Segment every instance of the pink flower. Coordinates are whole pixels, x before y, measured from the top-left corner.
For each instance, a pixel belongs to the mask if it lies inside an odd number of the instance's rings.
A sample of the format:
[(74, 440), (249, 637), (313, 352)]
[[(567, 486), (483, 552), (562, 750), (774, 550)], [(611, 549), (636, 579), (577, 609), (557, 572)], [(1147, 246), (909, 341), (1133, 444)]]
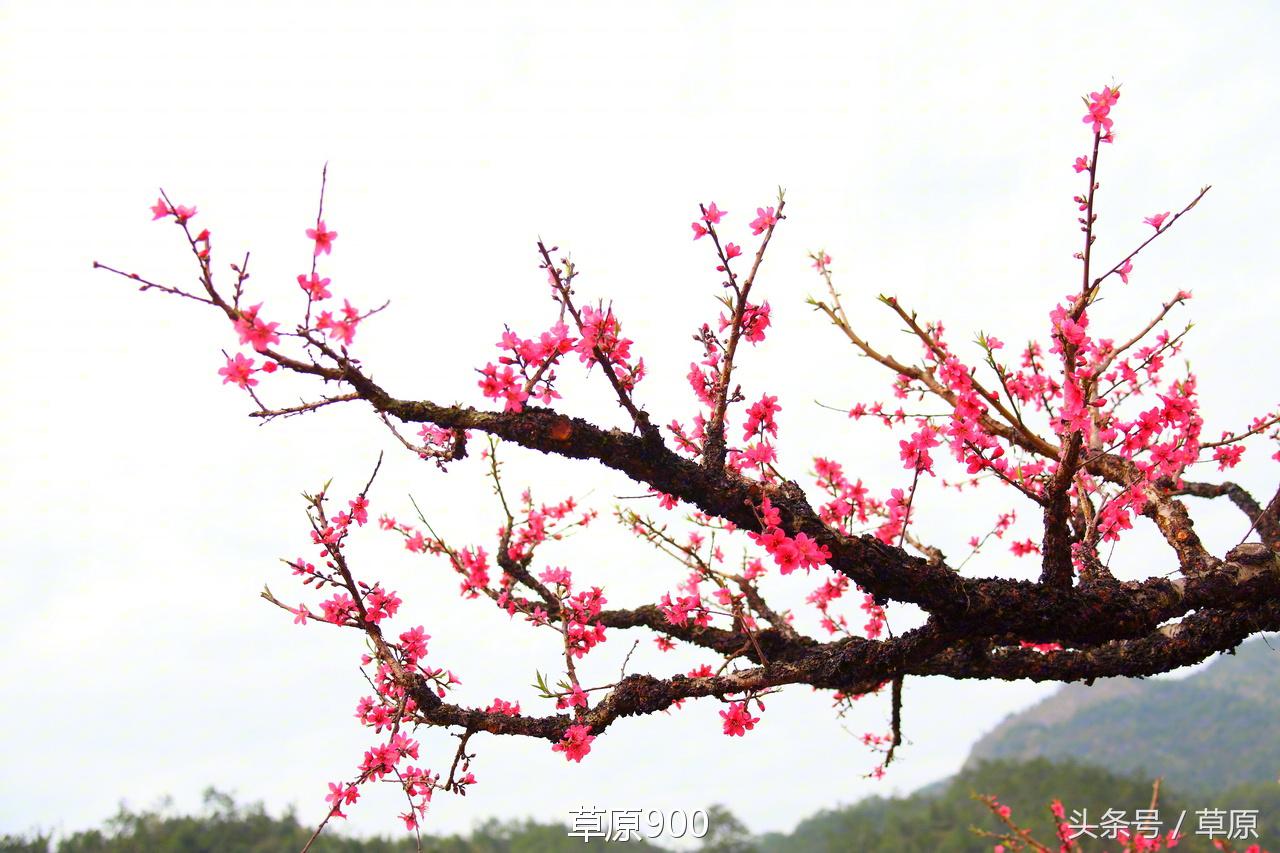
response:
[(698, 596), (679, 596), (673, 603), (670, 593), (665, 593), (660, 601), (658, 607), (670, 624), (683, 625), (687, 623), (692, 613), (696, 613), (700, 607), (700, 600)]
[(1213, 459), (1219, 463), (1219, 470), (1225, 470), (1236, 466), (1239, 462), (1245, 450), (1244, 446), (1240, 445), (1233, 446), (1223, 446), (1214, 449)]
[(1166, 212), (1157, 214), (1144, 219), (1145, 223), (1150, 225), (1158, 231), (1160, 230), (1163, 224), (1170, 214), (1167, 210)]
[(369, 622), (376, 624), (384, 619), (394, 617), (402, 601), (394, 591), (388, 593), (376, 585), (370, 592), (367, 599), (366, 615)]
[(344, 593), (335, 594), (332, 598), (321, 603), (321, 607), (325, 621), (335, 624), (343, 624), (346, 619), (356, 614), (355, 605), (350, 596)]
[(360, 527), (368, 522), (368, 503), (367, 499), (362, 495), (348, 502), (352, 517)]
[(332, 242), (339, 235), (334, 231), (328, 231), (323, 220), (319, 220), (316, 228), (310, 228), (306, 230), (306, 236), (315, 241), (315, 248), (314, 255), (317, 256), (322, 253), (331, 254)]
[(1111, 107), (1120, 96), (1120, 90), (1103, 85), (1101, 92), (1089, 92), (1089, 110), (1082, 120), (1086, 124), (1093, 124), (1093, 133), (1111, 132), (1111, 119), (1106, 116), (1111, 111)]
[(326, 802), (331, 804), (332, 814), (337, 817), (347, 817), (340, 810), (340, 805), (355, 803), (359, 797), (359, 791), (356, 785), (345, 786), (341, 783), (329, 783), (330, 792), (325, 798)]
[[(755, 345), (765, 340), (766, 330), (770, 325), (770, 315), (771, 309), (769, 303), (765, 302), (761, 305), (754, 305), (748, 302), (743, 311), (743, 322), (742, 327), (743, 333), (747, 340)], [(724, 319), (722, 314), (721, 331), (729, 327), (728, 319)]]
[[(174, 216), (178, 224), (184, 224), (197, 214), (197, 208), (193, 207), (189, 208), (184, 206), (171, 207), (160, 197), (151, 208), (153, 215), (153, 221), (170, 215)], [(209, 237), (207, 229), (196, 238), (197, 242), (202, 241), (207, 242)], [(203, 251), (207, 253), (207, 247)]]
[(251, 344), (255, 350), (262, 352), (269, 346), (280, 342), (280, 338), (275, 330), (279, 325), (278, 321), (267, 323), (256, 316), (263, 303), (259, 303), (249, 308), (242, 310), (239, 317), (234, 321), (234, 327), (239, 336), (241, 344)]
[(1098, 133), (1104, 130), (1109, 131), (1113, 123), (1111, 119), (1107, 117), (1108, 110), (1099, 108), (1097, 104), (1091, 104), (1088, 113), (1081, 119), (1086, 123), (1092, 123), (1094, 133)]
[(706, 209), (702, 218), (708, 225), (719, 224), (723, 216), (728, 212), (719, 210), (713, 201)]
[(1032, 540), (1030, 538), (1021, 542), (1012, 542), (1010, 548), (1011, 552), (1016, 556), (1023, 556), (1035, 553), (1040, 553), (1040, 547)]
[(933, 459), (928, 451), (940, 443), (937, 437), (937, 430), (926, 423), (921, 428), (919, 432), (913, 434), (910, 441), (903, 440), (899, 441), (900, 449), (900, 456), (905, 468), (919, 472), (928, 472), (932, 474)]
[(781, 409), (777, 402), (778, 397), (765, 394), (761, 399), (750, 407), (747, 412), (747, 419), (744, 425), (744, 441), (749, 440), (758, 430), (762, 433), (767, 432), (776, 437), (777, 433), (777, 425), (774, 417)]
[(1122, 280), (1125, 284), (1129, 283), (1128, 275), (1132, 272), (1131, 260), (1127, 259), (1123, 265), (1116, 270)]
[(741, 248), (737, 245), (731, 242), (726, 244), (725, 253), (726, 260), (741, 256)]
[(825, 272), (827, 267), (832, 262), (829, 254), (822, 252), (817, 255), (811, 256), (815, 258), (813, 265), (814, 268), (820, 272)]
[(334, 318), (332, 312), (322, 311), (316, 322), (316, 330), (327, 332), (331, 339), (340, 340), (344, 346), (350, 346), (360, 319), (358, 309), (350, 305), (349, 301), (344, 300), (343, 319), (339, 320)]
[(777, 221), (774, 207), (757, 208), (757, 218), (750, 223), (753, 235), (760, 235), (767, 229), (775, 225)]
[(1104, 87), (1100, 92), (1089, 93), (1091, 100), (1107, 108), (1115, 104), (1119, 96), (1119, 88)]
[(1119, 96), (1119, 90), (1104, 86), (1100, 92), (1091, 93), (1088, 105), (1088, 113), (1081, 119), (1085, 123), (1091, 123), (1094, 134), (1104, 132), (1109, 133), (1113, 124), (1112, 120), (1108, 117), (1110, 108), (1115, 103)]
[(430, 635), (424, 633), (423, 626), (416, 626), (408, 631), (402, 632), (399, 636), (401, 647), (407, 658), (412, 662), (416, 662), (427, 655), (427, 641), (430, 640)]
[(1089, 164), (1087, 158), (1081, 156), (1076, 158), (1075, 162), (1073, 165), (1075, 172), (1080, 173), (1087, 170), (1089, 168)]
[(242, 388), (248, 388), (257, 385), (258, 381), (251, 376), (254, 371), (254, 360), (246, 357), (238, 352), (234, 357), (228, 357), (226, 365), (218, 370), (218, 374), (224, 377), (223, 384), (233, 382)]
[(572, 586), (572, 575), (567, 569), (560, 567), (550, 567), (539, 574), (539, 579), (545, 583), (562, 585), (567, 589)]
[(552, 747), (553, 751), (563, 752), (566, 760), (578, 762), (590, 752), (590, 745), (596, 736), (590, 734), (590, 727), (585, 725), (575, 725), (569, 727), (560, 741)]
[(703, 226), (700, 222), (696, 221), (690, 224), (694, 232), (694, 240), (700, 239), (708, 233), (708, 229)]
[(746, 702), (734, 702), (730, 706), (728, 711), (720, 711), (719, 713), (723, 720), (723, 733), (728, 736), (743, 736), (746, 730), (751, 730), (760, 718), (751, 716)]
[(486, 398), (505, 401), (504, 412), (522, 412), (524, 402), (528, 399), (528, 395), (515, 372), (510, 365), (505, 365), (500, 368), (490, 362), (481, 372), (482, 378), (478, 384)]
[(331, 295), (327, 288), (330, 282), (329, 278), (320, 278), (318, 274), (312, 273), (309, 277), (306, 275), (301, 275), (297, 276), (297, 280), (300, 286), (308, 295), (311, 300), (321, 300), (330, 297)]

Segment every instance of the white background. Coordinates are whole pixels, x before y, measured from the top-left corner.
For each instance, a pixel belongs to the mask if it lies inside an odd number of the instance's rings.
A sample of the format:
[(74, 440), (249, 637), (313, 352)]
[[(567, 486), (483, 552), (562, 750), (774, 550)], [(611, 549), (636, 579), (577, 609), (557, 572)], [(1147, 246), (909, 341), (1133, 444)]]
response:
[[(291, 603), (304, 597), (277, 559), (309, 552), (299, 492), (335, 477), (335, 492), (355, 492), (381, 449), (389, 450), (373, 509), (408, 517), (411, 492), (455, 543), (491, 546), (499, 518), (475, 458), (442, 476), (397, 449), (366, 410), (332, 411), (262, 427), (245, 417), (250, 403), (215, 374), (236, 338), (211, 310), (135, 290), (92, 260), (189, 286), (196, 270), (172, 225), (150, 222), (157, 185), (200, 212), (193, 224), (211, 229), (219, 269), (252, 249), (253, 299), (287, 327), (302, 304), (294, 279), (307, 268), (321, 165), (330, 162), (327, 223), (340, 234), (321, 270), (359, 307), (391, 299), (391, 309), (360, 327), (356, 352), (397, 395), (482, 405), (473, 370), (491, 358), (504, 321), (531, 335), (553, 321), (532, 246), (538, 234), (574, 253), (583, 296), (610, 298), (651, 371), (637, 395), (662, 424), (696, 411), (683, 377), (697, 351), (689, 335), (718, 311), (709, 245), (689, 239), (699, 200), (727, 209), (726, 234), (751, 249), (746, 222), (785, 185), (788, 207), (758, 286), (775, 310), (768, 345), (745, 355), (741, 377), (749, 394), (781, 393), (782, 468), (802, 481), (815, 453), (836, 457), (880, 495), (905, 484), (894, 441), (878, 427), (817, 408), (885, 397), (892, 376), (871, 369), (803, 304), (820, 287), (805, 252), (826, 247), (856, 323), (884, 347), (915, 356), (874, 296), (884, 291), (946, 325), (968, 358), (978, 329), (1017, 345), (1047, 331), (1047, 311), (1078, 283), (1074, 158), (1090, 143), (1079, 96), (1113, 81), (1124, 85), (1101, 170), (1099, 257), (1116, 260), (1150, 232), (1141, 217), (1184, 205), (1205, 182), (1215, 185), (1205, 202), (1137, 260), (1129, 288), (1116, 287), (1092, 318), (1101, 335), (1122, 338), (1179, 288), (1194, 291), (1192, 358), (1212, 436), (1275, 404), (1273, 231), (1278, 206), (1276, 12), (1267, 4), (963, 4), (301, 4), (12, 3), (0, 8), (0, 279), (5, 305), (2, 489), (4, 702), (0, 702), (0, 831), (86, 828), (111, 814), (120, 798), (142, 807), (169, 793), (187, 809), (210, 784), (318, 819), (327, 781), (348, 778), (372, 738), (350, 716), (361, 694), (356, 636), (321, 625), (301, 628), (256, 597), (264, 582)], [(725, 802), (755, 830), (787, 829), (816, 809), (916, 787), (956, 771), (977, 735), (1049, 692), (1047, 686), (909, 681), (902, 756), (882, 783), (861, 778), (876, 762), (852, 735), (886, 728), (887, 702), (872, 699), (842, 726), (825, 695), (798, 688), (773, 698), (758, 727), (741, 740), (722, 736), (714, 700), (613, 727), (581, 765), (569, 765), (545, 743), (478, 737), (473, 795), (438, 799), (426, 828), (454, 832), (489, 814), (567, 820), (571, 807), (692, 809)], [(371, 529), (350, 546), (358, 569), (398, 590), (407, 603), (398, 624), (427, 626), (432, 660), (462, 677), (456, 701), (487, 705), (496, 695), (546, 713), (527, 685), (557, 663), (555, 644), (479, 602), (460, 601), (454, 576)], [(675, 587), (681, 573), (607, 520), (612, 504), (638, 487), (583, 463), (559, 464), (509, 449), (508, 485), (532, 484), (545, 501), (580, 494), (603, 511), (599, 530), (540, 555), (605, 588), (611, 606), (644, 603)], [(921, 498), (921, 530), (952, 556), (1016, 502), (1007, 494), (957, 501), (934, 488)], [(564, 410), (620, 424), (603, 381), (566, 369)], [(1142, 531), (1115, 559), (1125, 577), (1169, 572), (1172, 560)], [(367, 796), (351, 813), (355, 830), (398, 832), (391, 792)], [(583, 665), (588, 679), (611, 680), (634, 638), (618, 632)], [(704, 661), (698, 654), (660, 655), (645, 635), (630, 667), (665, 675)], [(1219, 554), (1244, 532), (1232, 509), (1211, 508), (1201, 528)], [(1257, 447), (1237, 478), (1269, 497), (1276, 465)], [(1035, 567), (998, 547), (966, 573), (1030, 573)], [(424, 765), (447, 771), (454, 739), (424, 730)], [(765, 587), (798, 602), (820, 579), (793, 576)]]

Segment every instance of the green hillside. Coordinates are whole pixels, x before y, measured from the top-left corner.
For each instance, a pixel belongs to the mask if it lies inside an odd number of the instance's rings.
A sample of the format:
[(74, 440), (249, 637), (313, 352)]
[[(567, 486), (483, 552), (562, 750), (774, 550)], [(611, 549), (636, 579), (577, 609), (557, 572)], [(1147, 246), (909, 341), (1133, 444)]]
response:
[(1235, 655), (1222, 655), (1207, 668), (1181, 680), (1100, 680), (1091, 687), (1074, 683), (1027, 711), (1010, 717), (973, 746), (967, 767), (992, 759), (1028, 760), (1033, 758), (1068, 759), (1103, 766), (1119, 772), (1161, 776), (1180, 791), (1208, 794), (1245, 782), (1274, 781), (1280, 773), (1280, 649), (1260, 637), (1239, 647)]

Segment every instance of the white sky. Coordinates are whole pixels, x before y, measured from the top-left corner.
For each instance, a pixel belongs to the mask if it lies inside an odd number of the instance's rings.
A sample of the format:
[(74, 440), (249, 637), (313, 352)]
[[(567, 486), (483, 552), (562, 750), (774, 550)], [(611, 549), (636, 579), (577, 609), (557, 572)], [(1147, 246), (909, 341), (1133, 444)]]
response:
[[(347, 777), (372, 738), (350, 717), (363, 688), (354, 633), (300, 627), (256, 597), (264, 581), (290, 602), (302, 596), (276, 558), (302, 554), (307, 542), (299, 492), (334, 476), (337, 491), (355, 491), (388, 437), (365, 411), (334, 411), (259, 428), (240, 394), (219, 385), (220, 348), (235, 345), (224, 320), (90, 269), (95, 259), (179, 284), (195, 273), (173, 227), (149, 221), (159, 185), (213, 232), (219, 268), (252, 249), (253, 284), (276, 320), (295, 310), (322, 163), (330, 162), (327, 222), (341, 235), (322, 269), (355, 304), (394, 303), (357, 335), (358, 353), (395, 394), (482, 405), (473, 370), (490, 358), (504, 320), (528, 335), (552, 321), (532, 247), (538, 234), (575, 254), (583, 295), (610, 297), (652, 371), (638, 395), (661, 423), (695, 411), (683, 375), (696, 352), (688, 335), (717, 311), (708, 245), (688, 239), (699, 200), (727, 208), (729, 234), (751, 247), (746, 214), (786, 186), (789, 210), (758, 286), (774, 307), (775, 333), (742, 366), (748, 393), (782, 393), (782, 465), (800, 479), (814, 453), (834, 455), (883, 494), (903, 477), (884, 432), (815, 407), (884, 397), (890, 377), (868, 369), (802, 303), (818, 286), (804, 253), (825, 245), (857, 322), (876, 340), (914, 356), (872, 297), (886, 291), (947, 324), (957, 345), (982, 329), (1014, 343), (1045, 332), (1047, 310), (1077, 282), (1076, 176), (1068, 166), (1089, 142), (1078, 96), (1114, 79), (1125, 86), (1115, 113), (1119, 143), (1103, 153), (1100, 256), (1115, 259), (1147, 233), (1141, 217), (1183, 205), (1204, 182), (1215, 186), (1205, 202), (1136, 262), (1132, 285), (1093, 316), (1117, 338), (1181, 287), (1195, 291), (1193, 358), (1212, 433), (1272, 405), (1276, 307), (1270, 250), (1278, 210), (1276, 10), (1268, 4), (967, 4), (943, 11), (923, 4), (618, 4), (6, 3), (0, 9), (0, 280), (8, 316), (0, 445), (6, 617), (0, 623), (7, 687), (0, 708), (0, 831), (96, 825), (124, 798), (143, 806), (168, 793), (189, 808), (207, 784), (318, 818), (327, 781)], [(692, 809), (725, 802), (755, 830), (789, 829), (801, 816), (876, 792), (906, 791), (956, 771), (978, 735), (1049, 688), (914, 680), (907, 686), (906, 749), (883, 783), (862, 780), (875, 761), (826, 709), (830, 700), (799, 688), (773, 698), (761, 724), (742, 741), (721, 736), (714, 702), (614, 726), (579, 767), (537, 742), (476, 737), (478, 784), (468, 798), (440, 797), (426, 828), (454, 832), (489, 814), (568, 820), (571, 807)], [(498, 695), (541, 710), (526, 684), (556, 663), (555, 647), (480, 603), (459, 600), (454, 578), (372, 530), (351, 545), (357, 564), (405, 597), (404, 626), (422, 623), (433, 636), (431, 659), (464, 679), (456, 700), (483, 705)], [(410, 491), (455, 542), (491, 545), (498, 519), (474, 459), (444, 476), (393, 451), (373, 495), (375, 510), (408, 516)], [(655, 599), (681, 574), (607, 524), (543, 556), (605, 586), (612, 607)], [(584, 464), (558, 465), (509, 449), (507, 478), (549, 500), (589, 491), (603, 515), (635, 486)], [(1015, 502), (1005, 494), (982, 504), (929, 499), (920, 518), (948, 554)], [(568, 369), (565, 409), (616, 423), (607, 388)], [(399, 802), (370, 795), (353, 811), (353, 829), (395, 832)], [(620, 633), (586, 660), (589, 678), (611, 679), (633, 639)], [(1168, 559), (1141, 535), (1124, 555), (1129, 575), (1169, 571)], [(705, 657), (659, 655), (645, 636), (630, 669), (681, 672)], [(1206, 538), (1221, 551), (1242, 532), (1230, 509), (1204, 512)], [(1239, 478), (1260, 492), (1274, 487), (1276, 465), (1259, 454)], [(855, 733), (885, 728), (886, 703), (870, 701), (847, 726)], [(427, 766), (445, 770), (453, 740), (424, 730)], [(996, 552), (974, 572), (1026, 571)], [(819, 581), (793, 578), (778, 594), (800, 597)]]

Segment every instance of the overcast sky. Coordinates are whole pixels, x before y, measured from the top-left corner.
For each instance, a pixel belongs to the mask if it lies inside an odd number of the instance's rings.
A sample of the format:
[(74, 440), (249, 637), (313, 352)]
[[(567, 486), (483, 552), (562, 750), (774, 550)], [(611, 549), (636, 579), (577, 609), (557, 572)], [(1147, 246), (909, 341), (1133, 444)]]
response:
[[(294, 276), (307, 269), (321, 166), (330, 163), (326, 221), (340, 236), (321, 269), (359, 307), (391, 299), (391, 309), (360, 327), (356, 352), (397, 395), (484, 405), (474, 383), (505, 322), (530, 335), (554, 319), (533, 249), (539, 235), (574, 254), (584, 296), (610, 298), (651, 371), (638, 396), (662, 424), (696, 411), (683, 376), (697, 352), (690, 333), (718, 312), (709, 246), (689, 239), (698, 201), (726, 208), (729, 238), (753, 247), (746, 222), (785, 185), (788, 207), (758, 286), (774, 308), (774, 334), (742, 364), (748, 394), (781, 394), (781, 466), (799, 479), (819, 452), (838, 459), (882, 494), (905, 483), (888, 435), (817, 407), (885, 397), (891, 377), (869, 369), (803, 303), (819, 286), (805, 252), (825, 246), (856, 322), (875, 340), (905, 349), (875, 295), (888, 292), (948, 326), (958, 346), (981, 329), (1013, 343), (1046, 334), (1048, 310), (1078, 282), (1074, 160), (1090, 143), (1079, 96), (1109, 82), (1123, 83), (1114, 144), (1101, 164), (1099, 255), (1116, 260), (1149, 232), (1141, 218), (1185, 204), (1204, 183), (1215, 185), (1205, 202), (1137, 261), (1131, 285), (1095, 311), (1094, 323), (1118, 338), (1180, 288), (1194, 291), (1192, 358), (1212, 434), (1272, 406), (1275, 325), (1274, 227), (1278, 214), (1276, 8), (1268, 3), (1055, 4), (453, 4), (9, 2), (0, 7), (0, 273), (7, 316), (0, 430), (6, 686), (0, 708), (0, 831), (85, 828), (106, 818), (122, 798), (142, 807), (169, 793), (185, 808), (210, 784), (318, 819), (327, 782), (348, 777), (373, 737), (351, 718), (364, 686), (354, 632), (300, 626), (256, 597), (264, 582), (289, 602), (303, 598), (278, 560), (308, 552), (301, 489), (358, 490), (380, 449), (390, 453), (373, 495), (374, 511), (409, 516), (409, 493), (456, 543), (491, 545), (499, 517), (475, 458), (441, 475), (397, 449), (363, 407), (259, 426), (247, 400), (215, 375), (235, 337), (211, 311), (135, 289), (90, 265), (95, 259), (168, 282), (191, 284), (195, 270), (174, 226), (150, 221), (158, 186), (212, 231), (219, 268), (252, 250), (252, 296), (280, 321), (299, 306)], [(796, 688), (772, 699), (760, 725), (741, 740), (722, 736), (715, 701), (614, 726), (581, 765), (568, 765), (542, 741), (478, 738), (473, 795), (437, 798), (425, 828), (455, 832), (490, 814), (568, 820), (571, 807), (694, 809), (725, 802), (756, 831), (789, 829), (802, 816), (874, 793), (904, 792), (957, 771), (975, 737), (1051, 690), (1031, 684), (908, 682), (902, 754), (881, 783), (861, 778), (876, 763), (853, 735), (886, 728), (887, 702), (870, 699), (850, 720), (835, 719), (828, 696)], [(372, 529), (350, 545), (358, 569), (401, 592), (404, 625), (423, 624), (432, 636), (431, 660), (463, 678), (456, 701), (485, 705), (498, 695), (544, 713), (528, 683), (557, 664), (554, 645), (480, 602), (461, 602), (453, 576)], [(608, 523), (608, 510), (636, 486), (583, 463), (557, 464), (511, 448), (506, 478), (548, 500), (578, 494), (603, 511), (600, 529), (540, 556), (604, 587), (612, 607), (653, 601), (682, 574)], [(1017, 502), (996, 492), (986, 501), (927, 498), (919, 522), (949, 554)], [(566, 369), (564, 410), (618, 424), (607, 386)], [(396, 832), (398, 801), (389, 794), (369, 794), (351, 813), (354, 830)], [(1126, 577), (1168, 572), (1171, 560), (1142, 533), (1116, 559)], [(630, 669), (669, 674), (705, 661), (694, 652), (662, 656), (644, 636)], [(611, 680), (634, 639), (619, 633), (586, 660), (588, 678)], [(1200, 527), (1219, 554), (1243, 533), (1230, 509), (1209, 508)], [(1274, 487), (1277, 466), (1258, 452), (1238, 478), (1260, 492)], [(423, 729), (426, 766), (447, 770), (454, 739)], [(967, 574), (1031, 571), (998, 549)], [(819, 580), (767, 586), (798, 601)]]

